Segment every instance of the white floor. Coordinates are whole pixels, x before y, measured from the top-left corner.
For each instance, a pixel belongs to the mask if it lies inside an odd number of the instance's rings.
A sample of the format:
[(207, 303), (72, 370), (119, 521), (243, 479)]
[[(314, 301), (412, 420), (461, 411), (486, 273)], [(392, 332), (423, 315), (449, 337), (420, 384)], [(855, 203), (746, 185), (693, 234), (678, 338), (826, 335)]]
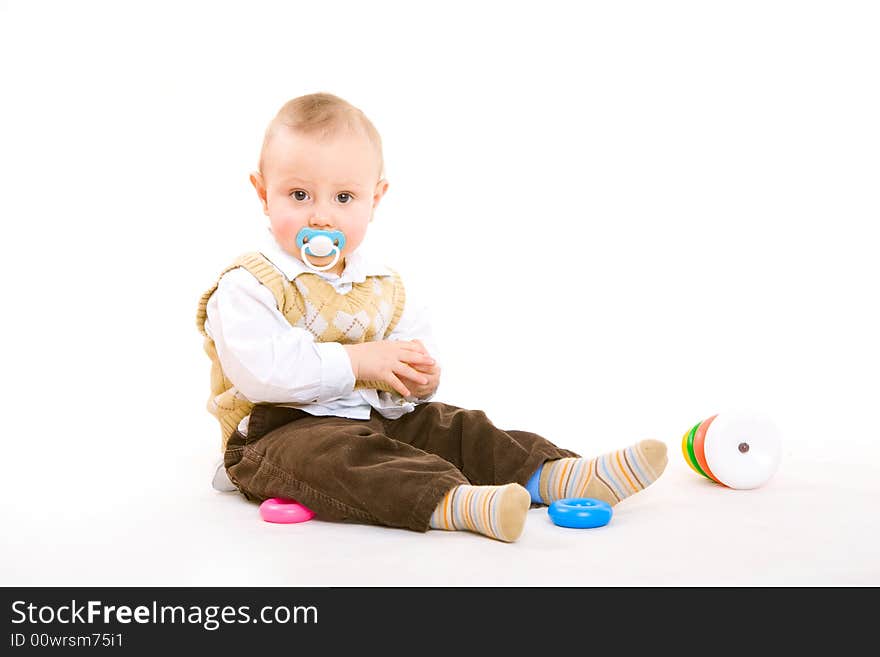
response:
[[(762, 488), (749, 491), (727, 490), (697, 476), (687, 468), (676, 445), (670, 444), (670, 463), (664, 476), (646, 491), (619, 504), (609, 526), (590, 530), (564, 529), (551, 524), (545, 508), (532, 509), (522, 538), (510, 545), (465, 532), (432, 531), (425, 534), (379, 527), (311, 521), (295, 525), (268, 524), (260, 519), (257, 505), (234, 493), (218, 493), (208, 486), (210, 459), (203, 452), (181, 453), (166, 483), (125, 497), (106, 493), (126, 476), (121, 471), (97, 485), (34, 499), (33, 505), (7, 505), (0, 568), (3, 585), (168, 586), (449, 586), (527, 586), (880, 585), (880, 467), (876, 464), (825, 464), (786, 454), (778, 474)], [(175, 476), (191, 472), (196, 467), (207, 473), (200, 481)]]

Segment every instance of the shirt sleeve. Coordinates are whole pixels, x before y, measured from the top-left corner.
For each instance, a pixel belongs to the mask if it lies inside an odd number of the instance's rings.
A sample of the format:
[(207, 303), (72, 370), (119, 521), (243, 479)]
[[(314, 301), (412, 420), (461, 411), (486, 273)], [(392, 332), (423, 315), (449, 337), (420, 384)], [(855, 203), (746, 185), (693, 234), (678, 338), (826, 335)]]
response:
[[(390, 340), (407, 341), (417, 339), (422, 342), (429, 354), (440, 365), (441, 361), (433, 334), (430, 310), (416, 294), (415, 295), (407, 288), (404, 309), (396, 326), (386, 339)], [(414, 399), (417, 403), (428, 401), (436, 395), (436, 392), (428, 397)]]
[(354, 388), (355, 380), (348, 354), (341, 344), (333, 342), (318, 343), (307, 329), (292, 326), (278, 309), (273, 294), (244, 268), (237, 268), (223, 275), (217, 289), (208, 301), (206, 331), (213, 340), (224, 373), (241, 393), (253, 403), (325, 403), (350, 394)]

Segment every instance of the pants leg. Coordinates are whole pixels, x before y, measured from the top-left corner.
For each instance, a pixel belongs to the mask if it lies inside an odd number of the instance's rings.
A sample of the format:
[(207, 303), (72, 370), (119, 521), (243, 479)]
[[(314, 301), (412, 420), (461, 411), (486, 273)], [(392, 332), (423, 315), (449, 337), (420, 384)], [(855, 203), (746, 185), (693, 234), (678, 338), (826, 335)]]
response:
[(389, 436), (426, 452), (437, 455), (456, 466), (473, 485), (499, 485), (517, 483), (524, 486), (533, 473), (546, 461), (566, 457), (579, 457), (576, 453), (559, 447), (537, 434), (524, 431), (504, 430), (495, 427), (483, 411), (469, 410), (438, 402), (432, 402), (418, 405), (415, 410), (395, 420), (386, 422), (386, 431)]
[(426, 532), (431, 514), (445, 494), (456, 485), (469, 483), (464, 475), (449, 461), (388, 436), (384, 431), (391, 423), (375, 413), (366, 421), (335, 417), (316, 417), (297, 409), (259, 405), (252, 410), (247, 437), (235, 432), (227, 444), (225, 463), (230, 479), (248, 499), (262, 500), (271, 497), (285, 497), (295, 499), (313, 510), (322, 519), (384, 525)]

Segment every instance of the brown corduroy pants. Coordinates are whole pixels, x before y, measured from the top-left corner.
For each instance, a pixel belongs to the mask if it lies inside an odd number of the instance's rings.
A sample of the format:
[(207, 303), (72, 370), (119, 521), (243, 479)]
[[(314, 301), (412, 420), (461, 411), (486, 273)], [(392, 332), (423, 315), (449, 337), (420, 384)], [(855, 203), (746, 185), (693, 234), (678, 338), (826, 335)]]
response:
[(328, 416), (314, 416), (297, 409), (258, 403), (251, 412), (247, 437), (235, 431), (228, 442), (223, 461), (231, 481), (248, 499), (260, 501), (272, 497), (292, 498), (312, 509), (321, 520), (362, 522), (427, 532), (431, 515), (447, 491), (460, 484), (491, 485), (518, 483), (523, 486), (544, 461), (579, 455), (557, 447), (538, 434), (522, 431), (506, 431), (496, 428), (481, 410), (468, 410), (437, 402), (419, 404), (414, 411), (392, 421), (373, 411), (368, 421)]

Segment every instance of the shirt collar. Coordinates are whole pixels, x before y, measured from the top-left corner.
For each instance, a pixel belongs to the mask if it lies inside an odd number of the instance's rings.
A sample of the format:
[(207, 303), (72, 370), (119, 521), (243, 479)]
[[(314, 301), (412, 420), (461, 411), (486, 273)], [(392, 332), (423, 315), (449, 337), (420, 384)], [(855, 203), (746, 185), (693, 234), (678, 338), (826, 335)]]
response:
[(291, 282), (299, 275), (305, 273), (314, 273), (331, 282), (347, 283), (361, 283), (365, 281), (367, 276), (388, 276), (392, 273), (385, 267), (372, 262), (367, 255), (363, 253), (361, 248), (346, 257), (345, 267), (340, 276), (327, 272), (314, 272), (298, 259), (285, 251), (279, 246), (271, 232), (271, 228), (267, 226), (262, 246), (261, 251)]

